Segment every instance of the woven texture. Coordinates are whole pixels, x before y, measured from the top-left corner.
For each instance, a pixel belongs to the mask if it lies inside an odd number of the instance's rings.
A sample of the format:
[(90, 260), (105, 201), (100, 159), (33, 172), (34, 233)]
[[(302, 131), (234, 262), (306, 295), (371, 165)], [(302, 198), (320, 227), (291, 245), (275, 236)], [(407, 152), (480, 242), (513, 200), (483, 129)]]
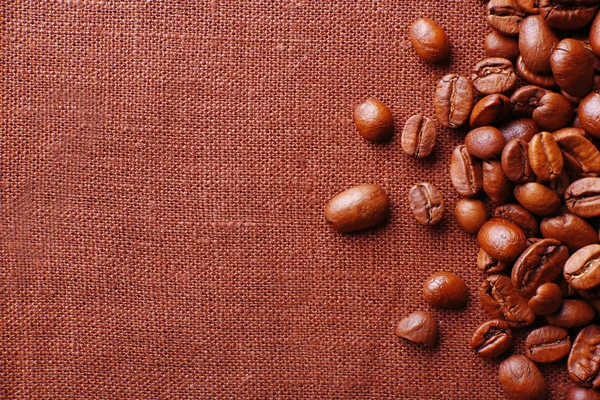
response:
[[(2, 1), (0, 221), (1, 293), (0, 311), (1, 397), (7, 399), (384, 398), (423, 399), (506, 399), (497, 378), (498, 362), (477, 358), (467, 345), (473, 330), (487, 318), (475, 295), (482, 279), (475, 266), (477, 241), (460, 230), (450, 214), (457, 200), (448, 176), (450, 150), (464, 138), (464, 132), (440, 129), (435, 153), (425, 161), (411, 160), (402, 153), (398, 134), (389, 144), (368, 144), (357, 135), (351, 118), (354, 105), (371, 95), (391, 106), (399, 133), (405, 120), (417, 111), (433, 117), (432, 96), (437, 79), (449, 72), (466, 73), (484, 55), (482, 42), (488, 30), (481, 1), (304, 1), (250, 2), (217, 0), (196, 2), (65, 0), (61, 1)], [(338, 235), (326, 226), (322, 208), (335, 193), (361, 183), (380, 183), (390, 195), (393, 212), (388, 225), (359, 234)], [(451, 63), (434, 68), (419, 61), (408, 42), (408, 23), (423, 15), (435, 19), (448, 31), (452, 44)], [(422, 302), (421, 286), (426, 276), (442, 268), (464, 277), (471, 291), (468, 307), (458, 311), (432, 310)], [(431, 181), (443, 191), (448, 206), (443, 224), (430, 230), (416, 225), (406, 203), (407, 190), (417, 181)], [(394, 323), (418, 308), (431, 310), (439, 321), (441, 339), (432, 351), (394, 337)], [(569, 385), (564, 361), (541, 367), (556, 399), (562, 399)], [(522, 351), (522, 333), (514, 348)]]

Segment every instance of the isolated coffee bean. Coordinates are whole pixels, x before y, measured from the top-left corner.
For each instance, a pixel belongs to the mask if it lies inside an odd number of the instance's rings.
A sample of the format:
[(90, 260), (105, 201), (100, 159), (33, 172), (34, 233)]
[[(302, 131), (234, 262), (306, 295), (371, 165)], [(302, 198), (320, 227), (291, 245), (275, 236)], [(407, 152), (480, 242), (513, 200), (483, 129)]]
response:
[(561, 151), (552, 134), (548, 132), (542, 132), (535, 135), (529, 143), (528, 150), (528, 158), (532, 169), (536, 176), (545, 181), (556, 179), (563, 169), (563, 159)]
[(536, 365), (526, 357), (522, 355), (514, 355), (501, 362), (499, 370), (499, 379), (505, 391), (512, 400), (538, 400), (545, 399), (548, 393), (548, 390), (542, 374)]
[(587, 222), (583, 219), (572, 214), (564, 214), (554, 217), (545, 219), (541, 222), (540, 227), (541, 234), (545, 238), (553, 238), (558, 240), (568, 248), (569, 252), (573, 253), (578, 250), (588, 245), (595, 244), (599, 242), (598, 232)]
[(499, 57), (508, 59), (515, 62), (519, 54), (518, 41), (513, 37), (506, 36), (496, 31), (491, 31), (486, 37), (484, 41), (484, 48), (488, 57)]
[(525, 141), (525, 142), (529, 142), (533, 136), (541, 131), (535, 122), (530, 118), (521, 118), (512, 120), (501, 125), (498, 128), (504, 137), (507, 143), (513, 139), (521, 139)]
[(468, 121), (473, 105), (474, 95), (471, 83), (468, 79), (462, 76), (453, 74), (445, 75), (438, 83), (435, 91), (434, 106), (436, 117), (443, 127), (456, 128), (462, 126)]
[(594, 83), (594, 68), (589, 54), (579, 40), (571, 39), (567, 38), (562, 40), (554, 49), (550, 61), (553, 75), (555, 78), (559, 87), (571, 96), (581, 97), (588, 93), (593, 87)]
[(568, 209), (571, 213), (584, 218), (591, 218), (600, 216), (600, 178), (596, 177), (590, 177), (586, 178), (582, 178), (570, 184), (565, 193), (565, 202)]
[(532, 330), (528, 335), (525, 344), (527, 357), (531, 360), (538, 363), (547, 363), (556, 361), (568, 355), (571, 349), (571, 341), (568, 333), (566, 329), (554, 326), (548, 325)]
[(540, 10), (539, 9), (539, 0), (516, 0), (516, 1), (518, 5), (526, 14), (530, 15), (534, 15), (539, 14)]
[(584, 326), (592, 322), (595, 316), (595, 311), (591, 305), (586, 301), (574, 299), (565, 299), (557, 312), (551, 315), (546, 316), (545, 319), (549, 324), (566, 328), (572, 328)]
[(484, 223), (488, 220), (486, 206), (481, 200), (466, 198), (462, 198), (457, 203), (455, 207), (454, 214), (456, 220), (459, 226), (466, 232), (472, 234), (476, 234)]
[(554, 313), (559, 309), (562, 304), (563, 299), (563, 295), (560, 287), (554, 283), (546, 283), (539, 286), (533, 296), (529, 299), (528, 304), (529, 308), (537, 315), (549, 315)]
[(420, 343), (428, 347), (434, 347), (436, 343), (438, 335), (438, 328), (437, 323), (431, 314), (425, 311), (417, 311), (402, 319), (398, 324), (396, 328), (396, 335), (416, 343)]
[(508, 180), (502, 169), (501, 162), (496, 160), (485, 160), (482, 162), (483, 180), (483, 190), (489, 198), (493, 205), (499, 205), (505, 203), (512, 194), (512, 185)]
[(564, 276), (571, 287), (580, 290), (592, 290), (600, 285), (600, 244), (593, 244), (580, 249), (570, 257), (564, 267)]
[(434, 307), (451, 309), (463, 307), (468, 299), (468, 289), (463, 279), (452, 273), (448, 272), (438, 272), (433, 274), (424, 282), (423, 289), (423, 297), (426, 302)]
[(435, 124), (433, 120), (418, 114), (409, 118), (406, 123), (403, 130), (401, 140), (402, 148), (405, 154), (421, 159), (427, 157), (431, 152), (435, 144), (437, 134)]
[(481, 161), (478, 160), (468, 153), (465, 145), (459, 145), (454, 150), (451, 157), (450, 174), (451, 183), (455, 189), (461, 196), (468, 197), (472, 197), (480, 191), (483, 185), (483, 178)]
[(534, 111), (540, 104), (541, 99), (549, 90), (533, 85), (527, 85), (518, 89), (511, 95), (510, 99), (512, 107), (512, 115), (520, 117), (531, 117)]
[(478, 242), (481, 248), (492, 257), (498, 260), (506, 262), (510, 262), (516, 259), (526, 248), (526, 237), (522, 230), (515, 224), (507, 220), (499, 218), (492, 218), (483, 225), (479, 231), (478, 236)]
[(544, 23), (544, 19), (539, 15), (533, 15), (527, 17), (521, 22), (520, 27), (521, 33), (518, 40), (520, 55), (528, 69), (533, 73), (542, 75), (551, 73), (550, 57), (551, 57), (553, 48), (557, 45), (559, 41), (557, 35)]
[(413, 47), (420, 58), (427, 63), (436, 63), (444, 61), (449, 57), (450, 51), (450, 44), (448, 36), (439, 24), (430, 18), (420, 18), (411, 25), (409, 33), (409, 37)]
[(572, 386), (567, 393), (566, 400), (600, 400), (600, 391), (592, 389), (576, 386)]
[(429, 183), (418, 183), (411, 188), (408, 195), (408, 204), (417, 222), (422, 225), (435, 225), (441, 221), (445, 208), (443, 197), (441, 193), (436, 187)]
[(530, 182), (522, 185), (516, 186), (513, 192), (516, 199), (524, 208), (536, 215), (544, 216), (552, 214), (558, 211), (561, 203), (558, 194), (551, 189), (537, 182)]
[(490, 274), (489, 275), (501, 273), (511, 267), (511, 263), (507, 262), (500, 261), (492, 257), (488, 254), (481, 247), (478, 254), (477, 265), (480, 270), (486, 274)]
[(325, 215), (327, 223), (338, 232), (345, 233), (360, 230), (374, 226), (385, 220), (389, 213), (389, 202), (388, 197), (384, 190), (378, 185), (367, 184), (363, 184), (344, 191), (334, 196), (325, 208)]
[(555, 78), (551, 75), (547, 75), (537, 74), (530, 70), (525, 64), (521, 55), (518, 56), (515, 66), (516, 70), (521, 77), (531, 84), (539, 86), (543, 88), (550, 89), (557, 85)]
[(509, 277), (502, 275), (491, 275), (486, 277), (480, 289), (480, 300), (483, 308), (494, 318), (505, 320), (512, 327), (523, 327), (531, 324), (535, 319), (535, 315), (528, 305), (528, 301), (513, 287)]
[(496, 57), (492, 57), (483, 60), (476, 64), (472, 71), (471, 78), (473, 86), (478, 92), (486, 95), (505, 92), (513, 88), (516, 82), (516, 75), (512, 63), (507, 59)]
[(597, 14), (590, 28), (589, 37), (590, 44), (594, 53), (598, 56), (600, 56), (600, 14)]
[(509, 98), (501, 94), (493, 94), (485, 97), (475, 104), (470, 117), (470, 127), (475, 128), (491, 125), (495, 125), (501, 122), (510, 114), (511, 108), (511, 104)]
[(465, 138), (465, 145), (468, 152), (470, 154), (481, 159), (488, 159), (500, 156), (506, 143), (505, 138), (498, 129), (490, 126), (483, 126), (470, 131)]
[(540, 100), (540, 104), (533, 112), (532, 117), (538, 126), (542, 129), (548, 131), (554, 131), (568, 125), (573, 118), (574, 113), (572, 104), (563, 96), (560, 94), (548, 91)]
[(355, 107), (354, 114), (354, 121), (360, 135), (368, 141), (379, 141), (389, 139), (393, 133), (394, 123), (393, 117), (391, 112), (387, 106), (375, 98), (370, 98)]
[(590, 325), (580, 331), (573, 343), (572, 349), (567, 362), (569, 376), (571, 380), (583, 386), (596, 388), (600, 387), (600, 327), (596, 325)]
[(596, 138), (600, 138), (600, 94), (592, 91), (581, 100), (578, 109), (578, 114), (582, 127), (591, 135)]
[(523, 207), (517, 204), (504, 204), (495, 208), (493, 212), (493, 218), (502, 218), (510, 221), (518, 226), (524, 233), (528, 237), (535, 237), (539, 232), (538, 223), (533, 215)]
[(585, 131), (577, 128), (563, 128), (553, 133), (553, 136), (564, 156), (567, 161), (568, 165), (576, 164), (575, 168), (585, 173), (600, 173), (600, 152), (596, 147), (589, 139), (585, 137)]
[(486, 322), (477, 328), (472, 337), (470, 343), (471, 348), (476, 351), (477, 355), (483, 358), (490, 359), (496, 358), (504, 353), (510, 348), (512, 341), (512, 332), (508, 324), (502, 320), (495, 319)]
[(565, 30), (574, 30), (582, 28), (594, 18), (598, 5), (598, 1), (582, 0), (540, 0), (539, 5), (540, 13), (543, 19), (548, 26), (556, 29)]
[(525, 15), (514, 0), (490, 0), (487, 6), (487, 24), (493, 29), (503, 34), (511, 36), (515, 36), (519, 34), (519, 24)]
[(529, 162), (528, 155), (528, 143), (520, 139), (511, 139), (505, 146), (502, 152), (501, 160), (501, 164), (505, 174), (509, 180), (518, 183), (523, 183), (533, 179), (534, 175)]

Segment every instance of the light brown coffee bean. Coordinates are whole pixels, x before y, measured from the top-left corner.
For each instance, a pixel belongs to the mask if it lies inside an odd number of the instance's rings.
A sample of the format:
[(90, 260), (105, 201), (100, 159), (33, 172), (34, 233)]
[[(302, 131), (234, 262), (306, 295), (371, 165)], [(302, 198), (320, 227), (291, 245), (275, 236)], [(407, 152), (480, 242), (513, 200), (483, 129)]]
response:
[(450, 54), (450, 42), (448, 36), (439, 24), (430, 18), (420, 18), (411, 25), (409, 33), (409, 37), (413, 47), (420, 58), (427, 63), (438, 63), (446, 60)]
[(531, 117), (534, 111), (540, 104), (541, 99), (549, 90), (533, 85), (526, 85), (518, 89), (511, 95), (510, 99), (512, 107), (512, 115), (519, 117)]
[(575, 164), (575, 169), (585, 173), (589, 173), (600, 174), (600, 152), (596, 147), (585, 135), (585, 131), (577, 128), (563, 128), (553, 133), (553, 136), (564, 156), (567, 155), (564, 159), (568, 159), (569, 165)]
[(431, 152), (435, 144), (437, 134), (434, 121), (417, 113), (408, 119), (404, 127), (401, 140), (402, 148), (405, 154), (421, 159), (427, 157)]
[(501, 122), (510, 114), (511, 108), (511, 104), (509, 98), (501, 94), (493, 94), (485, 97), (475, 104), (470, 117), (470, 127), (475, 128), (491, 125), (495, 125)]
[(517, 225), (524, 233), (528, 237), (535, 237), (539, 232), (538, 223), (533, 215), (523, 207), (517, 204), (504, 204), (495, 208), (493, 212), (493, 217), (506, 219)]
[(519, 33), (519, 24), (525, 15), (514, 0), (490, 0), (487, 5), (487, 24), (493, 29), (503, 34), (511, 36), (517, 36)]
[(478, 242), (481, 248), (492, 257), (498, 260), (506, 262), (510, 262), (516, 259), (526, 248), (526, 237), (522, 230), (515, 224), (507, 220), (499, 218), (492, 218), (483, 225), (479, 231), (478, 236)]
[(588, 52), (579, 40), (567, 38), (560, 41), (553, 51), (550, 60), (552, 72), (560, 88), (568, 94), (575, 97), (581, 97), (588, 93), (594, 86), (594, 70), (591, 57)]
[(559, 309), (562, 304), (563, 299), (563, 295), (560, 287), (554, 283), (544, 283), (538, 287), (534, 296), (529, 299), (528, 304), (529, 308), (537, 315), (549, 315), (554, 313)]
[(500, 205), (506, 202), (508, 198), (512, 195), (512, 185), (508, 180), (502, 169), (501, 162), (496, 160), (484, 160), (482, 164), (483, 176), (483, 190), (487, 195), (493, 205)]
[(596, 177), (590, 177), (586, 178), (582, 178), (570, 184), (565, 193), (565, 202), (568, 209), (571, 213), (584, 218), (591, 218), (600, 216), (600, 178)]
[(534, 362), (543, 363), (547, 363), (556, 361), (568, 355), (571, 349), (571, 341), (568, 333), (566, 329), (549, 325), (532, 330), (528, 335), (525, 344), (527, 357)]
[(596, 1), (576, 0), (540, 0), (539, 5), (540, 13), (546, 24), (550, 27), (562, 30), (574, 30), (582, 28), (590, 22), (595, 16), (598, 5)]
[(505, 92), (512, 89), (516, 83), (516, 75), (512, 63), (507, 59), (496, 57), (492, 57), (483, 60), (476, 64), (472, 71), (471, 78), (473, 86), (478, 92), (486, 95)]
[(393, 135), (394, 122), (392, 114), (387, 106), (375, 98), (369, 98), (362, 103), (357, 105), (354, 111), (354, 121), (360, 135), (368, 141), (379, 141), (388, 139)]
[(480, 270), (486, 274), (492, 275), (493, 274), (498, 274), (510, 268), (511, 264), (507, 262), (500, 261), (492, 257), (484, 251), (481, 247), (478, 254), (477, 265)]
[(595, 244), (599, 242), (598, 232), (587, 222), (583, 219), (572, 214), (564, 214), (554, 217), (545, 219), (541, 222), (540, 227), (541, 233), (544, 238), (553, 238), (558, 240), (568, 248), (569, 252), (573, 253), (578, 250), (588, 245)]
[(506, 143), (504, 137), (498, 129), (490, 126), (483, 126), (470, 131), (465, 138), (465, 145), (468, 152), (472, 155), (481, 159), (488, 159), (500, 156)]
[(459, 145), (454, 150), (451, 157), (450, 174), (451, 182), (455, 189), (461, 196), (468, 197), (472, 197), (480, 191), (483, 185), (483, 178), (481, 162), (468, 153), (465, 145)]
[(428, 347), (434, 347), (436, 343), (438, 335), (438, 329), (437, 322), (431, 314), (425, 311), (417, 311), (402, 319), (398, 324), (396, 330), (396, 335), (416, 343), (420, 343)]
[(520, 27), (521, 33), (518, 41), (520, 56), (524, 63), (531, 72), (539, 75), (550, 74), (551, 70), (550, 59), (553, 49), (559, 42), (557, 35), (546, 25), (543, 18), (539, 15), (532, 15), (524, 19), (521, 23)]
[(600, 388), (600, 327), (596, 325), (590, 325), (581, 330), (575, 339), (567, 363), (569, 375), (572, 381), (582, 386)]
[(554, 314), (546, 316), (545, 319), (549, 324), (566, 328), (572, 328), (584, 326), (592, 322), (595, 316), (595, 311), (591, 305), (586, 301), (574, 299), (564, 299), (561, 308)]
[(445, 208), (443, 197), (441, 193), (436, 187), (429, 183), (418, 183), (411, 188), (408, 195), (408, 204), (417, 222), (422, 225), (435, 225), (441, 221)]
[(600, 95), (594, 91), (592, 91), (581, 100), (578, 109), (578, 114), (582, 127), (591, 135), (596, 138), (600, 138)]
[(557, 85), (555, 78), (551, 75), (545, 75), (537, 74), (528, 69), (528, 68), (525, 64), (521, 55), (519, 55), (515, 64), (515, 68), (519, 75), (529, 83), (547, 89), (551, 89)]
[(468, 121), (473, 105), (474, 95), (471, 83), (468, 79), (462, 76), (453, 74), (445, 75), (438, 83), (435, 92), (434, 103), (434, 107), (437, 120), (445, 127), (454, 128), (462, 126)]
[(468, 297), (468, 289), (463, 279), (452, 273), (448, 272), (438, 272), (433, 274), (424, 282), (423, 289), (423, 299), (429, 304), (435, 307), (453, 309), (462, 307), (466, 304)]
[(506, 36), (498, 32), (492, 30), (486, 37), (484, 41), (484, 48), (488, 57), (499, 57), (508, 59), (515, 62), (519, 54), (518, 41), (513, 37)]
[(564, 276), (571, 287), (580, 290), (592, 290), (600, 285), (600, 244), (593, 244), (580, 249), (570, 257), (564, 267)]
[(541, 184), (534, 182), (530, 182), (522, 185), (516, 186), (513, 192), (516, 199), (524, 208), (536, 215), (544, 216), (552, 214), (558, 211), (561, 203), (560, 199), (557, 193)]
[(509, 121), (502, 125), (498, 128), (501, 132), (505, 139), (507, 143), (513, 139), (521, 139), (528, 143), (534, 135), (541, 131), (535, 122), (530, 118), (521, 118)]
[(514, 355), (501, 362), (499, 370), (499, 379), (502, 384), (505, 391), (512, 400), (540, 400), (546, 398), (548, 394), (548, 390), (542, 374), (534, 363), (526, 357), (522, 355)]
[(512, 332), (508, 324), (504, 321), (496, 319), (486, 322), (477, 328), (472, 337), (470, 343), (471, 348), (476, 351), (477, 355), (483, 358), (490, 359), (496, 358), (504, 353), (510, 348), (512, 341)]
[(477, 234), (482, 225), (488, 220), (487, 213), (485, 204), (480, 200), (464, 198), (458, 201), (455, 207), (454, 214), (456, 220), (459, 226), (466, 232), (472, 234)]
[(535, 135), (529, 143), (528, 150), (528, 158), (532, 169), (536, 176), (542, 180), (547, 181), (554, 179), (563, 171), (563, 159), (561, 151), (558, 145), (550, 132), (542, 132)]
[(560, 94), (548, 91), (540, 100), (540, 104), (533, 112), (532, 117), (538, 126), (542, 129), (548, 131), (555, 131), (568, 125), (572, 120), (574, 115), (573, 106), (565, 97)]
[(363, 184), (344, 191), (334, 196), (325, 208), (325, 215), (327, 223), (338, 232), (345, 233), (360, 230), (374, 226), (384, 221), (387, 217), (389, 213), (389, 202), (388, 197), (384, 190), (378, 185), (367, 184)]
[(479, 295), (482, 307), (494, 318), (505, 320), (512, 327), (523, 327), (532, 324), (535, 319), (535, 315), (528, 305), (528, 301), (513, 287), (509, 277), (502, 275), (491, 275), (486, 277), (480, 289)]
[(520, 139), (511, 139), (505, 146), (502, 152), (501, 163), (503, 170), (508, 179), (517, 183), (523, 183), (533, 179), (534, 175), (529, 162), (528, 153), (528, 143)]

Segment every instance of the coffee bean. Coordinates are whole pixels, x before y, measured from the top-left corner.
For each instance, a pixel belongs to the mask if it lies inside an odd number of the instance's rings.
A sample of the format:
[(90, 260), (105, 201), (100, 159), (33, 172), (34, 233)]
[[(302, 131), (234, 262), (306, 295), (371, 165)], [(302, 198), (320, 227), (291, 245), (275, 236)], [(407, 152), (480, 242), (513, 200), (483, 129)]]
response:
[(540, 104), (541, 99), (549, 90), (533, 85), (528, 85), (520, 88), (515, 91), (510, 98), (511, 104), (513, 108), (512, 111), (512, 115), (520, 117), (531, 117), (534, 111)]
[(525, 209), (537, 215), (544, 216), (555, 213), (559, 209), (561, 202), (557, 193), (541, 184), (536, 182), (530, 182), (522, 185), (516, 186), (513, 192), (516, 199)]
[(527, 336), (525, 344), (527, 357), (534, 362), (545, 363), (553, 362), (567, 356), (571, 349), (571, 341), (568, 332), (564, 328), (548, 325), (531, 331)]
[(563, 170), (560, 174), (556, 176), (556, 178), (549, 181), (545, 181), (539, 178), (536, 178), (536, 182), (540, 183), (554, 191), (561, 198), (563, 197), (567, 187), (569, 186), (570, 182), (569, 176), (567, 172), (563, 168)]
[(569, 211), (574, 214), (581, 217), (588, 218), (596, 217), (600, 216), (600, 178), (594, 177), (589, 177), (587, 178), (582, 178), (570, 184), (565, 193), (565, 202)]
[(427, 63), (438, 63), (448, 59), (450, 52), (450, 43), (447, 35), (438, 23), (429, 18), (421, 18), (412, 23), (410, 30), (409, 37), (413, 47), (420, 58)]
[(408, 155), (421, 159), (427, 157), (431, 152), (435, 144), (437, 134), (434, 121), (428, 117), (424, 117), (417, 113), (408, 119), (403, 129), (401, 141), (403, 151)]
[(468, 289), (463, 279), (450, 272), (438, 272), (433, 274), (424, 282), (423, 289), (423, 296), (425, 301), (434, 307), (451, 309), (463, 307), (468, 299)]
[(596, 138), (600, 138), (600, 94), (595, 92), (591, 92), (582, 99), (578, 108), (578, 114), (582, 127), (591, 135)]
[(569, 165), (575, 164), (575, 168), (585, 173), (600, 173), (600, 152), (592, 142), (585, 137), (585, 131), (577, 128), (563, 128), (553, 133), (553, 136), (564, 156), (566, 154), (564, 158), (568, 160)]
[(470, 127), (475, 128), (491, 125), (496, 125), (505, 119), (509, 114), (511, 110), (511, 104), (509, 98), (501, 94), (493, 94), (485, 97), (475, 104), (470, 117)]
[(577, 386), (572, 386), (567, 393), (567, 397), (566, 400), (600, 400), (600, 391), (592, 389), (585, 388)]
[(386, 219), (389, 213), (389, 202), (388, 197), (384, 190), (378, 185), (367, 184), (363, 184), (344, 191), (334, 196), (325, 208), (325, 215), (327, 222), (332, 228), (338, 232), (345, 233), (368, 228), (378, 224)]
[(500, 156), (506, 143), (504, 137), (498, 129), (490, 126), (483, 126), (470, 131), (465, 138), (465, 145), (468, 152), (472, 155), (481, 159), (488, 159)]
[(510, 348), (512, 341), (512, 332), (508, 324), (504, 321), (496, 319), (486, 322), (477, 328), (472, 337), (470, 343), (471, 348), (476, 351), (477, 355), (483, 358), (490, 359), (496, 358), (504, 353)]
[(454, 214), (456, 220), (459, 226), (466, 232), (472, 234), (477, 234), (482, 225), (488, 220), (487, 213), (485, 204), (482, 201), (474, 199), (464, 198), (458, 201), (455, 207)]
[(525, 141), (525, 142), (529, 142), (533, 136), (541, 131), (535, 122), (530, 118), (521, 118), (512, 120), (498, 127), (505, 139), (507, 143), (513, 139), (521, 139)]
[(528, 158), (528, 143), (520, 139), (511, 139), (505, 146), (502, 152), (501, 163), (503, 170), (508, 179), (517, 183), (523, 183), (532, 180), (534, 176)]
[(592, 20), (596, 14), (598, 6), (596, 1), (574, 0), (539, 0), (539, 7), (541, 16), (549, 27), (562, 30), (574, 30), (582, 28)]
[(521, 77), (531, 84), (539, 86), (543, 88), (550, 89), (557, 85), (555, 78), (551, 75), (547, 75), (537, 74), (530, 70), (525, 64), (521, 55), (520, 54), (515, 65), (515, 69)]
[(506, 320), (511, 327), (523, 327), (531, 324), (535, 319), (535, 315), (528, 306), (528, 302), (513, 286), (509, 277), (502, 275), (491, 275), (486, 277), (480, 289), (480, 300), (484, 309), (494, 318)]
[(540, 227), (541, 233), (544, 238), (553, 238), (558, 240), (568, 248), (569, 252), (572, 253), (588, 245), (599, 243), (598, 233), (590, 224), (583, 219), (572, 214), (564, 214), (554, 217), (545, 219), (541, 222)]
[(429, 183), (418, 183), (411, 188), (408, 195), (408, 203), (413, 215), (418, 223), (424, 225), (435, 225), (441, 221), (445, 209), (443, 197), (441, 193), (436, 187)]
[(402, 319), (398, 324), (396, 330), (396, 335), (416, 343), (420, 343), (428, 347), (434, 347), (438, 336), (438, 328), (437, 323), (431, 314), (425, 311), (417, 311)]
[(580, 331), (573, 343), (572, 349), (567, 362), (569, 376), (571, 380), (583, 386), (596, 388), (600, 387), (600, 327), (596, 325), (590, 325)]
[(551, 131), (555, 131), (568, 125), (573, 118), (574, 113), (572, 104), (563, 95), (548, 91), (540, 100), (540, 104), (533, 112), (532, 117), (538, 126), (544, 130)]
[(580, 290), (592, 290), (600, 285), (600, 244), (593, 244), (580, 249), (570, 257), (564, 267), (564, 276), (571, 287)]
[(589, 37), (590, 44), (594, 53), (598, 56), (600, 56), (600, 14), (597, 14), (590, 28)]
[(580, 41), (568, 38), (562, 40), (554, 49), (550, 60), (551, 64), (552, 72), (560, 88), (570, 95), (577, 97), (581, 97), (588, 93), (594, 86), (594, 68), (589, 54)]
[(478, 92), (486, 95), (505, 92), (512, 89), (516, 82), (516, 75), (512, 63), (507, 59), (496, 57), (492, 57), (483, 60), (476, 64), (471, 75), (471, 79), (473, 86)]
[(511, 36), (515, 36), (519, 34), (519, 24), (525, 15), (514, 0), (490, 0), (487, 6), (487, 22), (491, 28), (503, 34)]
[(500, 261), (492, 257), (484, 251), (481, 247), (478, 254), (477, 262), (478, 268), (483, 272), (487, 274), (497, 274), (502, 272), (510, 268), (511, 264), (507, 262)]
[(513, 37), (506, 36), (496, 31), (491, 31), (486, 37), (484, 43), (485, 51), (488, 57), (499, 57), (508, 59), (515, 62), (519, 54), (518, 41)]
[(472, 86), (469, 80), (461, 75), (450, 74), (445, 76), (438, 82), (435, 93), (434, 103), (435, 113), (438, 120), (443, 127), (456, 128), (462, 126), (468, 121), (473, 105), (474, 96)]
[(480, 191), (483, 185), (483, 179), (481, 162), (468, 153), (465, 145), (459, 145), (454, 150), (451, 157), (450, 174), (451, 183), (460, 195), (466, 197), (472, 197)]
[(539, 286), (552, 281), (561, 274), (563, 267), (569, 256), (568, 249), (555, 239), (544, 239), (527, 248), (519, 257), (515, 262), (511, 275), (511, 279), (514, 286), (524, 296), (528, 298), (533, 296)]
[(518, 226), (524, 233), (528, 237), (535, 237), (539, 232), (538, 224), (535, 218), (531, 213), (521, 206), (517, 204), (505, 204), (499, 206), (494, 209), (493, 214), (493, 218), (502, 218), (510, 221)]
[(516, 0), (517, 3), (520, 8), (526, 13), (530, 15), (534, 15), (539, 14), (540, 10), (539, 9), (539, 0)]
[(562, 304), (563, 298), (562, 292), (559, 286), (554, 283), (544, 283), (538, 287), (533, 297), (528, 301), (528, 305), (533, 312), (537, 315), (549, 315), (554, 313), (559, 309)]
[(532, 169), (536, 176), (545, 181), (555, 179), (562, 172), (563, 166), (563, 159), (561, 151), (558, 145), (550, 132), (542, 132), (535, 135), (529, 143), (528, 150), (528, 158)]
[(551, 57), (553, 48), (557, 45), (559, 41), (557, 36), (544, 22), (543, 18), (539, 15), (532, 15), (524, 19), (521, 23), (520, 28), (521, 32), (518, 42), (520, 55), (528, 70), (535, 74), (543, 75), (551, 73), (550, 57)]
[(478, 236), (478, 242), (481, 248), (492, 257), (498, 260), (506, 262), (510, 262), (516, 259), (526, 248), (526, 237), (522, 230), (515, 224), (507, 220), (498, 218), (493, 218), (484, 224), (479, 231)]
[(374, 98), (370, 98), (355, 107), (354, 114), (354, 121), (360, 135), (368, 141), (379, 141), (389, 139), (393, 133), (394, 123), (392, 113), (386, 105)]
[(499, 205), (505, 203), (512, 193), (513, 188), (503, 171), (501, 162), (496, 160), (484, 160), (482, 164), (483, 178), (483, 189), (493, 205)]
[(546, 316), (545, 319), (549, 324), (566, 328), (572, 328), (584, 326), (592, 322), (595, 316), (595, 311), (591, 305), (586, 301), (574, 299), (565, 299), (557, 312), (551, 315)]
[(514, 355), (501, 362), (499, 370), (499, 379), (509, 397), (514, 400), (538, 400), (546, 398), (548, 394), (548, 390), (542, 374), (534, 363), (526, 357), (522, 355)]
[(580, 42), (590, 57), (593, 68), (596, 73), (600, 72), (600, 59), (593, 51), (593, 49), (589, 40), (589, 37), (585, 37), (584, 39), (580, 39)]

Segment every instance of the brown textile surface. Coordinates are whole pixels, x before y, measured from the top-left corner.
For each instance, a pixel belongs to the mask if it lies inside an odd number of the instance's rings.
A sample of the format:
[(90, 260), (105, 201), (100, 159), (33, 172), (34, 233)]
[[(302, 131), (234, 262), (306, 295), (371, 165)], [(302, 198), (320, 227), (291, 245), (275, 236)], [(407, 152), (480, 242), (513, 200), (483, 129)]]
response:
[[(388, 104), (395, 115), (397, 133), (413, 112), (433, 116), (432, 95), (437, 79), (449, 72), (465, 73), (484, 55), (482, 42), (488, 30), (479, 1), (305, 1), (249, 2), (216, 0), (175, 2), (155, 1), (55, 0), (57, 1), (2, 1), (2, 105), (0, 254), (1, 294), (0, 311), (1, 397), (8, 399), (350, 398), (459, 399), (505, 399), (496, 375), (499, 361), (482, 361), (467, 347), (475, 326), (487, 319), (475, 295), (482, 278), (475, 268), (477, 241), (458, 229), (450, 213), (458, 199), (448, 179), (449, 155), (465, 133), (441, 129), (434, 156), (420, 162), (402, 154), (398, 134), (390, 144), (368, 144), (357, 135), (351, 118), (354, 105), (371, 94)], [(421, 283), (431, 273), (444, 268), (465, 277), (471, 292), (468, 307), (458, 311), (431, 310), (439, 320), (441, 341), (432, 351), (394, 337), (394, 322), (415, 309), (430, 309), (421, 298)], [(324, 223), (323, 206), (337, 192), (360, 183), (381, 183), (393, 203), (391, 220), (384, 227), (353, 235), (337, 235)], [(437, 68), (422, 64), (413, 53), (407, 36), (408, 23), (421, 16), (433, 17), (447, 30), (452, 41), (452, 61)], [(416, 225), (406, 204), (406, 192), (417, 181), (430, 181), (442, 189), (448, 205), (443, 225), (430, 230)], [(562, 399), (569, 385), (564, 361), (541, 367), (556, 399)], [(522, 350), (522, 333), (515, 348)]]

